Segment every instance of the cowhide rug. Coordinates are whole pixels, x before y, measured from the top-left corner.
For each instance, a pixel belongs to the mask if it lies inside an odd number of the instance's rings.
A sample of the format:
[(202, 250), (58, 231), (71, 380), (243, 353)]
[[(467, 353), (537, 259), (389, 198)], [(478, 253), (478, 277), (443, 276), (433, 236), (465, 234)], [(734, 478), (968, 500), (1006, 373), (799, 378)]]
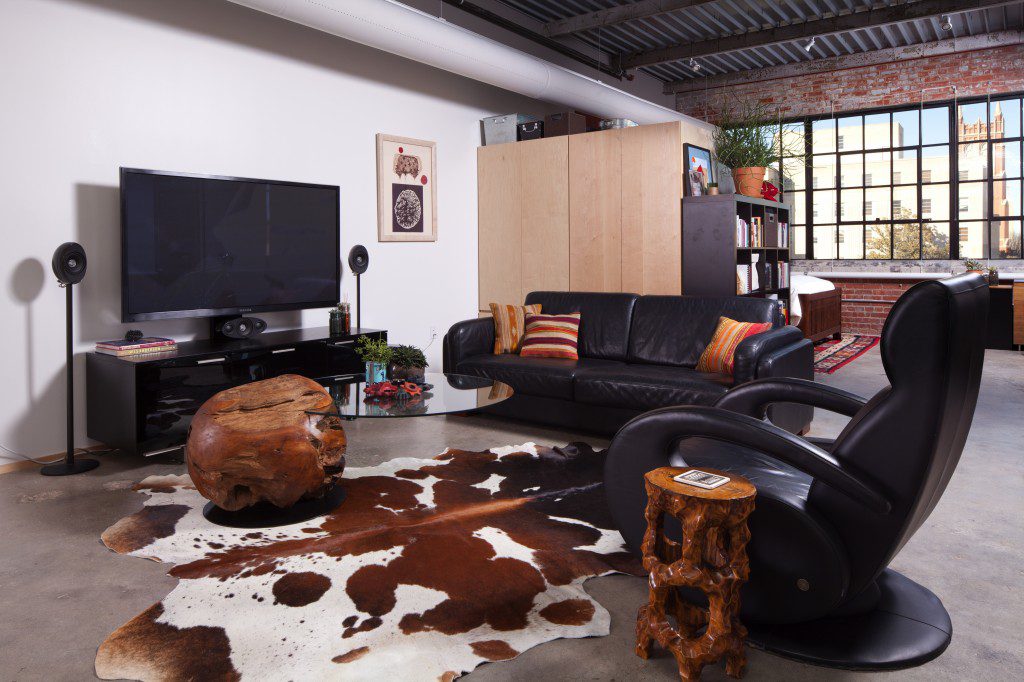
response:
[(220, 679), (350, 679), (451, 680), (483, 662), (511, 659), (529, 648), (554, 639), (607, 635), (610, 617), (583, 589), (585, 579), (614, 572), (643, 573), (610, 522), (600, 481), (604, 455), (579, 442), (558, 450), (530, 443), (478, 452), (448, 450), (433, 459), (398, 458), (374, 467), (347, 469), (343, 481), (347, 497), (337, 510), (313, 521), (260, 531), (219, 527), (207, 522), (200, 512), (205, 502), (186, 476), (151, 476), (134, 487), (149, 496), (143, 509), (105, 530), (102, 541), (113, 551), (175, 564), (169, 573), (181, 580), (169, 595), (112, 633), (99, 648), (95, 662), (98, 677), (149, 680)]

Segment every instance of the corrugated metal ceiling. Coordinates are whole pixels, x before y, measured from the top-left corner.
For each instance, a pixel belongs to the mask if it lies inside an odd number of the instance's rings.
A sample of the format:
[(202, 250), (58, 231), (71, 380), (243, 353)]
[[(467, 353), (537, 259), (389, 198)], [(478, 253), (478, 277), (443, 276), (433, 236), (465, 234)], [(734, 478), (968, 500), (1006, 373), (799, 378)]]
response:
[[(1024, 1), (1000, 7), (968, 11), (951, 15), (952, 31), (943, 31), (940, 17), (914, 20), (890, 26), (869, 27), (817, 38), (809, 53), (804, 49), (807, 39), (722, 53), (698, 58), (701, 69), (696, 71), (688, 65), (688, 59), (642, 67), (644, 71), (661, 80), (669, 82), (851, 54), (1024, 28)], [(816, 20), (868, 8), (894, 4), (859, 0), (717, 0), (655, 16), (573, 33), (575, 37), (609, 54), (626, 54), (735, 35), (784, 25)], [(633, 3), (628, 0), (498, 0), (503, 4), (544, 23)]]

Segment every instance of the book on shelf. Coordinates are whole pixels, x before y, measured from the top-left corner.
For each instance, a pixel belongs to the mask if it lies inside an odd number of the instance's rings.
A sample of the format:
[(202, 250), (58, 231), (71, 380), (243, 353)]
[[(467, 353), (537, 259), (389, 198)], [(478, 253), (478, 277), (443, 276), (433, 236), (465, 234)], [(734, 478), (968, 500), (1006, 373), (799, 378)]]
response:
[(751, 263), (747, 264), (736, 264), (737, 295), (741, 295), (747, 294), (761, 289), (760, 279), (761, 279), (757, 264), (760, 263), (759, 254), (751, 254)]
[(124, 340), (117, 340), (97, 342), (95, 348), (96, 352), (118, 356), (126, 356), (157, 352), (166, 352), (176, 350), (176, 342), (172, 339), (160, 337), (144, 337), (134, 341)]
[(736, 243), (737, 247), (745, 248), (750, 246), (750, 237), (749, 226), (747, 222), (741, 218), (737, 216), (736, 231)]
[(788, 248), (789, 244), (789, 223), (779, 223), (777, 230), (777, 246), (781, 248)]
[(764, 233), (763, 218), (754, 215), (751, 219), (750, 240), (750, 246), (755, 248), (762, 247), (764, 242), (763, 237)]

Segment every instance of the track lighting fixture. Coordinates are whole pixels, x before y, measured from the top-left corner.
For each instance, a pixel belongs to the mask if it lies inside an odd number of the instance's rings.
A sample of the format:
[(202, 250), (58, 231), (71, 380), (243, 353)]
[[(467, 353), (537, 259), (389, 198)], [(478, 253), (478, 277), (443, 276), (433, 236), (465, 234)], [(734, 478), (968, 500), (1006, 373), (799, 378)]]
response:
[(941, 27), (942, 30), (948, 32), (952, 30), (953, 26), (952, 27), (951, 17), (948, 15), (943, 15), (941, 19), (942, 20)]
[(810, 53), (816, 42), (816, 36), (812, 36), (809, 42), (804, 46), (804, 50), (809, 53)]
[(701, 67), (699, 63), (693, 58), (690, 58), (689, 63), (690, 68), (694, 70), (695, 71), (700, 71)]

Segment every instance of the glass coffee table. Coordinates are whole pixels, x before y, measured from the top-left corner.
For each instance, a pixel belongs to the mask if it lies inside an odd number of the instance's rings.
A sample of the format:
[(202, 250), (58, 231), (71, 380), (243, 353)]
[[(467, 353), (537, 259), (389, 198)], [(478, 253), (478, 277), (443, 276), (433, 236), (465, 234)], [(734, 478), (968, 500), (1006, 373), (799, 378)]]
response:
[(418, 396), (410, 396), (401, 392), (391, 397), (371, 397), (364, 394), (365, 382), (322, 382), (334, 399), (334, 411), (316, 412), (310, 414), (338, 415), (345, 419), (408, 417), (465, 413), (502, 402), (514, 394), (513, 388), (503, 382), (465, 375), (427, 372), (424, 381), (432, 387)]

